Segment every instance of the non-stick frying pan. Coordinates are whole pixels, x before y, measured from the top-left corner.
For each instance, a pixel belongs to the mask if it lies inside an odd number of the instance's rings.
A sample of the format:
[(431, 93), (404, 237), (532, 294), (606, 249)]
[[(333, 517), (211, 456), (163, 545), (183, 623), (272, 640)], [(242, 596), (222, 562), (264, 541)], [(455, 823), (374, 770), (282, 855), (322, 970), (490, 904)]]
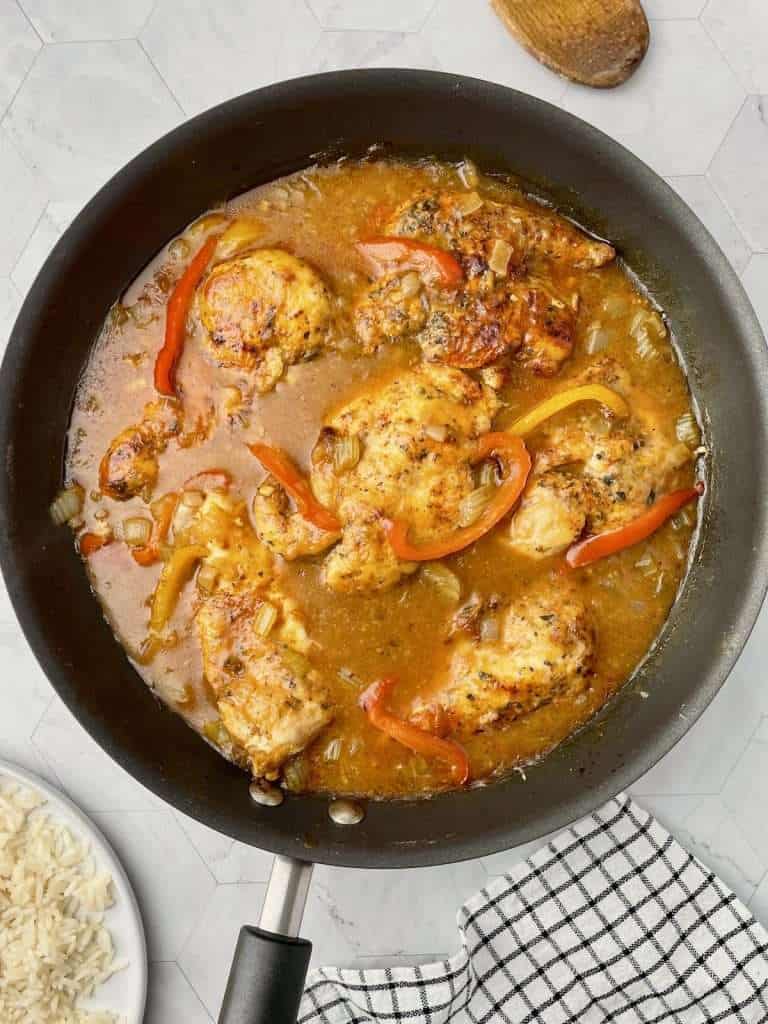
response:
[[(29, 643), (60, 696), (105, 750), (139, 781), (185, 813), (239, 840), (280, 854), (266, 911), (272, 931), (296, 932), (309, 872), (294, 862), (379, 867), (412, 867), (475, 857), (517, 845), (574, 820), (633, 782), (684, 734), (719, 689), (749, 634), (763, 599), (768, 548), (765, 495), (768, 464), (768, 365), (762, 336), (744, 292), (721, 252), (691, 211), (643, 164), (600, 132), (540, 100), (485, 82), (426, 72), (379, 70), (334, 73), (278, 84), (225, 103), (180, 127), (137, 157), (99, 192), (64, 235), (38, 277), (17, 320), (0, 375), (0, 437), (5, 470), (0, 476), (0, 554), (8, 588)], [(373, 144), (408, 157), (474, 158), (484, 171), (514, 172), (596, 234), (608, 237), (667, 312), (701, 413), (708, 450), (706, 494), (693, 563), (662, 637), (631, 682), (591, 725), (525, 774), (474, 789), (444, 794), (427, 801), (371, 802), (360, 825), (341, 827), (329, 818), (326, 798), (291, 795), (280, 808), (263, 808), (250, 801), (246, 779), (155, 700), (131, 667), (101, 614), (67, 531), (52, 526), (46, 509), (61, 483), (66, 430), (75, 387), (108, 307), (159, 248), (210, 205), (323, 158), (362, 154)], [(230, 985), (222, 1020), (280, 1023), (291, 1018), (308, 956), (306, 945), (241, 935), (241, 967)]]

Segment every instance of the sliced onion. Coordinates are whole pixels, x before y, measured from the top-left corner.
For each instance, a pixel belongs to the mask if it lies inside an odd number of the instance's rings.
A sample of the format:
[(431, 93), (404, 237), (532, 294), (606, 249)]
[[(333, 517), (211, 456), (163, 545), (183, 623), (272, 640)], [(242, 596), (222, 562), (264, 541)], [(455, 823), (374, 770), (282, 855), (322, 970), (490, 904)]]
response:
[(255, 632), (259, 635), (266, 638), (273, 628), (276, 623), (278, 616), (278, 610), (274, 605), (267, 601), (261, 604), (256, 613), (253, 620), (253, 627)]
[(459, 579), (450, 569), (438, 562), (424, 564), (421, 569), (421, 575), (428, 582), (442, 595), (454, 602), (458, 602), (461, 595), (461, 583)]
[(676, 423), (676, 435), (678, 440), (694, 448), (699, 444), (699, 431), (698, 426), (692, 412), (688, 411), (680, 416)]
[(186, 264), (191, 255), (191, 246), (184, 238), (177, 238), (168, 246), (168, 254), (175, 263), (182, 264)]
[(488, 264), (491, 270), (499, 276), (507, 276), (509, 262), (513, 252), (512, 246), (506, 241), (502, 239), (495, 239)]
[(483, 641), (495, 641), (499, 639), (500, 635), (500, 627), (498, 619), (493, 617), (486, 617), (481, 620), (480, 627), (480, 639)]
[(615, 337), (615, 332), (608, 328), (602, 326), (599, 322), (595, 322), (588, 327), (585, 338), (585, 349), (588, 354), (593, 355), (604, 351), (611, 343)]
[(448, 429), (446, 425), (433, 425), (431, 424), (424, 427), (424, 434), (438, 443), (442, 443), (446, 441), (448, 434)]
[(479, 184), (479, 174), (476, 166), (471, 160), (465, 160), (458, 166), (457, 171), (459, 177), (462, 183), (466, 188), (473, 189)]
[(463, 195), (456, 196), (454, 207), (461, 216), (468, 216), (475, 212), (483, 206), (483, 200), (477, 192), (473, 191)]
[(421, 291), (422, 283), (420, 276), (415, 272), (409, 272), (404, 275), (400, 281), (400, 290), (402, 297), (406, 299), (414, 297)]
[(493, 497), (495, 489), (492, 485), (487, 484), (477, 488), (471, 492), (460, 502), (458, 512), (458, 526), (467, 527), (476, 522)]
[(341, 667), (338, 671), (338, 675), (342, 681), (350, 685), (353, 685), (361, 689), (366, 685), (363, 682), (352, 670), (347, 667)]
[(497, 486), (498, 482), (498, 469), (496, 463), (491, 460), (486, 460), (481, 464), (478, 476), (478, 483), (480, 487), (491, 486)]
[(124, 542), (130, 546), (137, 547), (144, 546), (148, 544), (150, 540), (152, 531), (152, 524), (149, 519), (142, 517), (131, 517), (123, 520), (122, 527), (122, 535)]
[(283, 776), (285, 787), (292, 792), (299, 792), (304, 789), (307, 783), (309, 775), (309, 767), (305, 759), (299, 755), (286, 763), (283, 769)]
[(200, 491), (192, 489), (183, 491), (181, 498), (181, 502), (188, 508), (198, 508), (205, 502), (205, 495)]
[(355, 434), (351, 435), (345, 435), (337, 438), (334, 444), (333, 456), (334, 462), (334, 469), (337, 474), (347, 471), (355, 467), (359, 461), (361, 456), (361, 446), (359, 437)]
[(342, 741), (340, 738), (336, 737), (329, 742), (323, 753), (323, 761), (330, 763), (338, 762), (340, 758), (342, 750)]
[(83, 489), (76, 484), (60, 491), (50, 506), (50, 515), (55, 525), (62, 525), (78, 516), (83, 509), (84, 495)]

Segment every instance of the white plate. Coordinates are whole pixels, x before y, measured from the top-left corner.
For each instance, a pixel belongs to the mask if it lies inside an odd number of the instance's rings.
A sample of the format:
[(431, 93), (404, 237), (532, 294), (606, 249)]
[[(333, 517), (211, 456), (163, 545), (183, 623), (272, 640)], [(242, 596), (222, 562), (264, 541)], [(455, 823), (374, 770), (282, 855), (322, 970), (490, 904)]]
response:
[(93, 858), (99, 866), (111, 874), (115, 892), (115, 904), (105, 914), (104, 920), (114, 942), (115, 959), (128, 961), (126, 968), (119, 971), (100, 987), (92, 1000), (88, 1001), (82, 1008), (108, 1010), (118, 1015), (121, 1024), (141, 1024), (144, 1015), (147, 987), (147, 952), (143, 925), (137, 901), (129, 880), (115, 853), (99, 830), (70, 799), (33, 774), (0, 759), (0, 777), (9, 777), (45, 795), (47, 802), (40, 810), (70, 828), (74, 835), (88, 840)]

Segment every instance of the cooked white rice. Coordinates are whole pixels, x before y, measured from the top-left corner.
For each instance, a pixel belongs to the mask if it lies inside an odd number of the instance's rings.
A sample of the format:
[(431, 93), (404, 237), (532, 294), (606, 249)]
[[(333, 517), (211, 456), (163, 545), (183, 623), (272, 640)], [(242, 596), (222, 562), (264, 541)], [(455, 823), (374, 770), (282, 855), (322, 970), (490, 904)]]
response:
[(110, 874), (97, 870), (85, 841), (76, 838), (69, 829), (38, 809), (46, 800), (37, 792), (0, 776), (0, 1021), (4, 1024), (115, 1024), (115, 1014), (78, 1009), (78, 1005), (116, 970), (111, 937), (103, 922), (103, 912), (113, 904), (112, 880)]

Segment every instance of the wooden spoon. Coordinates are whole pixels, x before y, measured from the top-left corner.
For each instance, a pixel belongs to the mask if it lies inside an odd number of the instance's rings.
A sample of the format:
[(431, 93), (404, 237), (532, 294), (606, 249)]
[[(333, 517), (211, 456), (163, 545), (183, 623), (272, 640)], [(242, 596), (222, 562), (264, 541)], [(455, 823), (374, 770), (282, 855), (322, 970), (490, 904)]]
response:
[(649, 28), (647, 18), (639, 0), (491, 0), (492, 5), (516, 39), (540, 61), (558, 73), (580, 83), (597, 88), (615, 87), (629, 78), (643, 59), (649, 45)]

